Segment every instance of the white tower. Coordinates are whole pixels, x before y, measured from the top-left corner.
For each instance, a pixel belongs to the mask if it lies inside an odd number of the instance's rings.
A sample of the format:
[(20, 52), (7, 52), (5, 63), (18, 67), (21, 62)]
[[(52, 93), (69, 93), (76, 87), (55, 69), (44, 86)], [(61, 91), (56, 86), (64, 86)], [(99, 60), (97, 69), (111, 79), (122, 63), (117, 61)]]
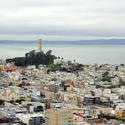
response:
[(42, 40), (40, 39), (38, 40), (39, 44), (39, 52), (42, 52)]

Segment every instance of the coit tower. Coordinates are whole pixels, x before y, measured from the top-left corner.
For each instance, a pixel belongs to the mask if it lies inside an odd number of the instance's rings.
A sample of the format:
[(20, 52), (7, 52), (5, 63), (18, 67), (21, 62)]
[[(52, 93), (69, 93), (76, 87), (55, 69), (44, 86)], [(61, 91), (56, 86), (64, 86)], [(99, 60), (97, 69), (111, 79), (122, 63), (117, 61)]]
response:
[(40, 39), (38, 40), (39, 46), (39, 52), (42, 52), (42, 40)]

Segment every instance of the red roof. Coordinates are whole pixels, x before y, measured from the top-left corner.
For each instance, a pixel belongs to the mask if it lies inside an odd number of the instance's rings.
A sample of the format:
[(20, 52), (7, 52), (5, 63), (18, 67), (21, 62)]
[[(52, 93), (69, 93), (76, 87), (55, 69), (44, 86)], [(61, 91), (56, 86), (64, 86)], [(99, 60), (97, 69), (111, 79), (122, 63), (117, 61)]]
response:
[(83, 115), (74, 113), (75, 115), (83, 118), (85, 117)]
[(20, 69), (22, 68), (20, 67), (18, 67), (14, 65), (13, 65), (9, 67), (4, 67), (4, 69), (2, 69), (2, 70), (6, 69), (4, 70), (13, 71)]

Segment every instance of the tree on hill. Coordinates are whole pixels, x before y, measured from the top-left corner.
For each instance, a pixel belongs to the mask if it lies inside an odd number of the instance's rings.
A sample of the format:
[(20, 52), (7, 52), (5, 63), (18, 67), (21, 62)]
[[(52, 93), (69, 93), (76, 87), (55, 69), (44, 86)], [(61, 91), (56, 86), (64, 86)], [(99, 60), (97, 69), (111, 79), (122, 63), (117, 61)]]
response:
[(38, 66), (40, 64), (49, 65), (53, 63), (55, 58), (57, 57), (51, 54), (53, 52), (50, 50), (45, 53), (43, 52), (35, 52), (35, 50), (33, 50), (31, 51), (30, 52), (25, 54), (25, 57), (18, 57), (11, 59), (7, 59), (6, 62), (8, 63), (13, 62), (16, 64), (14, 65), (21, 66), (34, 65)]
[(4, 100), (0, 100), (0, 105), (3, 105), (5, 101)]

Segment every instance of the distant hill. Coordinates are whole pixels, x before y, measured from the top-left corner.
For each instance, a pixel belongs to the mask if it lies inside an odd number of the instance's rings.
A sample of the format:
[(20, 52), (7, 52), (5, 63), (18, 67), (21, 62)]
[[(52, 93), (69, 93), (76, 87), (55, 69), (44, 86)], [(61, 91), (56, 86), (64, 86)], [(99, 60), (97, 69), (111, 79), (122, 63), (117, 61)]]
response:
[[(125, 45), (125, 39), (111, 39), (107, 40), (103, 39), (98, 39), (100, 40), (83, 40), (69, 41), (43, 41), (43, 44), (46, 45), (46, 44), (49, 45), (47, 44), (51, 45), (55, 45), (53, 44), (58, 45)], [(38, 44), (38, 41), (37, 40), (35, 41), (36, 40), (32, 41), (23, 41), (9, 40), (0, 40), (0, 44)]]

